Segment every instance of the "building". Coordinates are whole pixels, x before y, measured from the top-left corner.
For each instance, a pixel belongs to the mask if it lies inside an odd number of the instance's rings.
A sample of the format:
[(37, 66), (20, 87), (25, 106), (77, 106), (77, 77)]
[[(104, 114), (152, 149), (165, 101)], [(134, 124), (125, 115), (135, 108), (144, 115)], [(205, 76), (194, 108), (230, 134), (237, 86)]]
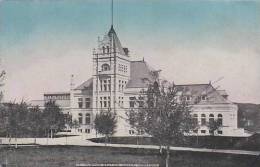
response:
[[(126, 112), (128, 109), (136, 107), (134, 101), (137, 99), (142, 102), (144, 100), (139, 97), (141, 91), (146, 89), (149, 83), (153, 82), (159, 79), (160, 70), (156, 70), (150, 67), (144, 60), (138, 61), (133, 61), (131, 60), (128, 48), (122, 46), (120, 41), (112, 25), (109, 31), (100, 41), (99, 39), (97, 48), (93, 50), (93, 73), (92, 77), (78, 86), (71, 89), (70, 93), (66, 92), (60, 93), (46, 93), (44, 96), (44, 100), (56, 100), (58, 105), (60, 105), (65, 113), (70, 113), (73, 119), (78, 120), (81, 126), (77, 130), (78, 133), (92, 135), (96, 135), (93, 124), (96, 113), (109, 110), (116, 112), (118, 117), (118, 126), (115, 136), (124, 136), (135, 135), (135, 131), (131, 129), (126, 120)], [(228, 94), (223, 90), (217, 90), (210, 84), (199, 84), (177, 85), (180, 89), (180, 94), (185, 97), (192, 107), (193, 118), (197, 120), (197, 123), (201, 126), (192, 133), (195, 135), (210, 135), (209, 130), (206, 125), (206, 123), (215, 119), (221, 121), (222, 127), (217, 133), (216, 135), (227, 136), (248, 136), (248, 134), (244, 132), (244, 129), (238, 128), (237, 121), (237, 112), (238, 108), (235, 104), (228, 100)]]

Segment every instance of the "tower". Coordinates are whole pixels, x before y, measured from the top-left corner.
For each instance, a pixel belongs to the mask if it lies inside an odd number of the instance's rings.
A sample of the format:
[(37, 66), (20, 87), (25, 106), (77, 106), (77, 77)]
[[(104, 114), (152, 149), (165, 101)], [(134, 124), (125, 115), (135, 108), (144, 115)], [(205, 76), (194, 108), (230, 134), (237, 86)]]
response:
[(94, 115), (101, 111), (105, 111), (109, 110), (117, 113), (118, 117), (119, 116), (124, 113), (124, 89), (130, 77), (130, 58), (128, 48), (123, 48), (117, 35), (112, 24), (109, 32), (104, 36), (102, 40), (98, 40), (98, 46), (93, 52), (93, 106), (94, 104), (93, 111)]

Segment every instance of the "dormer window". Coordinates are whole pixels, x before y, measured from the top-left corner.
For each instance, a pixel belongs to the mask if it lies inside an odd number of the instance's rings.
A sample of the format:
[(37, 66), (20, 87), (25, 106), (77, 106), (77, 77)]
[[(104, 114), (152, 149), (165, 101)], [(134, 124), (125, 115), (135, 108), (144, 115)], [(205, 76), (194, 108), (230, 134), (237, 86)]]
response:
[(109, 71), (110, 70), (110, 66), (107, 64), (103, 64), (102, 67), (102, 71)]
[(186, 96), (185, 100), (187, 101), (191, 101), (191, 96), (187, 95), (189, 96)]
[(207, 96), (206, 95), (202, 95), (201, 98), (202, 101), (206, 101), (207, 100)]

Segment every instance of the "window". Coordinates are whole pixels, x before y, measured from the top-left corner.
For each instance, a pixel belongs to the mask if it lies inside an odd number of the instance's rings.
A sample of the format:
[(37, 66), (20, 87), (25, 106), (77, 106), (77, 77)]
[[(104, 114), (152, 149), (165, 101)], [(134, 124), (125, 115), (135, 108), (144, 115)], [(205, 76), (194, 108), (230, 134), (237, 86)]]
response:
[(224, 133), (220, 130), (216, 132), (219, 134), (223, 134)]
[(79, 124), (82, 124), (82, 113), (79, 113), (78, 116), (78, 120)]
[(85, 133), (89, 134), (90, 133), (90, 129), (85, 129)]
[(110, 97), (108, 97), (108, 106), (110, 109), (111, 106)]
[(119, 80), (119, 91), (121, 91), (121, 80)]
[(105, 52), (105, 47), (103, 45), (102, 49), (104, 55)]
[(102, 103), (103, 105), (102, 97), (100, 97), (100, 105), (101, 109), (103, 107)]
[(140, 129), (139, 129), (137, 133), (139, 134), (137, 135), (143, 135), (144, 134), (144, 130)]
[(103, 107), (107, 108), (105, 107), (110, 107), (111, 103), (110, 101), (110, 97), (100, 97), (100, 105), (101, 109)]
[(202, 126), (206, 125), (206, 115), (205, 114), (201, 114), (201, 124)]
[(134, 108), (135, 106), (135, 99), (136, 101), (135, 97), (129, 97), (129, 104), (130, 108)]
[(107, 82), (108, 81), (104, 80), (104, 86), (103, 84), (104, 88), (104, 91), (107, 91)]
[(193, 121), (195, 125), (198, 125), (198, 116), (199, 115), (195, 114), (193, 116)]
[(100, 80), (100, 87), (101, 91), (110, 91), (111, 89), (111, 83), (110, 79), (102, 79), (104, 80)]
[(83, 99), (82, 98), (78, 98), (78, 107), (81, 108), (83, 107)]
[(124, 104), (123, 97), (121, 97), (121, 107), (124, 107)]
[(107, 53), (109, 53), (109, 49), (110, 50), (108, 45), (107, 48)]
[(215, 115), (211, 114), (209, 116), (209, 122), (211, 125), (214, 121), (214, 116)]
[(85, 108), (90, 108), (90, 103), (91, 105), (90, 99), (91, 98), (85, 98)]
[(134, 134), (134, 130), (129, 130), (129, 134), (132, 135)]
[(85, 116), (85, 124), (88, 125), (89, 125), (91, 121), (90, 114), (88, 112)]
[(205, 134), (206, 132), (206, 130), (201, 130), (201, 133)]
[(111, 88), (111, 82), (109, 78), (108, 80), (108, 89), (110, 92)]
[(103, 100), (104, 104), (103, 102), (105, 108), (106, 106), (107, 108), (107, 99), (108, 98), (104, 97), (104, 102)]
[(218, 122), (221, 127), (223, 124), (223, 118), (222, 114), (218, 114)]
[(78, 132), (82, 133), (82, 129), (78, 129)]
[(144, 97), (139, 97), (138, 100), (139, 108), (145, 107), (144, 106)]
[(104, 64), (101, 66), (103, 72), (104, 71), (109, 71), (110, 70), (110, 66), (108, 64)]
[(202, 95), (201, 98), (202, 101), (206, 101), (207, 100), (207, 96), (206, 95)]
[(191, 96), (187, 95), (189, 96), (186, 96), (186, 101), (191, 101)]

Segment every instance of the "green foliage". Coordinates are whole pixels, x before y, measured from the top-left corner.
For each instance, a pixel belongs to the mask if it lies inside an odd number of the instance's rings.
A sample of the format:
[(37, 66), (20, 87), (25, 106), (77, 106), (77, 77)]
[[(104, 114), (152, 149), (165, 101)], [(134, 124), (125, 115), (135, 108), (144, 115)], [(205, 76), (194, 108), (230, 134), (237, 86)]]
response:
[(210, 135), (214, 136), (215, 135), (215, 131), (219, 130), (222, 125), (221, 124), (219, 120), (211, 120), (213, 121), (209, 121), (207, 125), (209, 129)]
[(183, 142), (185, 133), (189, 131), (194, 128), (194, 124), (190, 113), (191, 109), (185, 101), (179, 100), (183, 98), (178, 95), (179, 90), (173, 85), (166, 88), (162, 86), (159, 86), (157, 82), (149, 86), (147, 90), (143, 96), (146, 101), (145, 106), (136, 110), (131, 110), (127, 113), (129, 122), (132, 127), (138, 130), (144, 131), (147, 134), (155, 138), (163, 145), (169, 145), (178, 143)]
[(42, 114), (43, 118), (43, 124), (45, 129), (48, 130), (54, 131), (55, 133), (65, 128), (65, 116), (61, 111), (61, 110), (58, 105), (55, 104), (55, 101), (49, 101), (45, 103), (45, 107)]
[(116, 125), (117, 124), (116, 113), (114, 113), (110, 111), (101, 111), (100, 113), (96, 114), (96, 117), (94, 122), (95, 124), (95, 129), (97, 132), (98, 133), (107, 136), (105, 137), (111, 136), (115, 133)]
[(37, 107), (30, 107), (24, 102), (19, 103), (6, 103), (0, 106), (0, 135), (8, 137), (39, 137), (46, 136), (45, 132), (52, 131), (55, 133), (63, 129), (65, 124), (64, 115), (61, 110), (54, 102), (50, 102), (46, 103), (46, 108), (42, 111)]

